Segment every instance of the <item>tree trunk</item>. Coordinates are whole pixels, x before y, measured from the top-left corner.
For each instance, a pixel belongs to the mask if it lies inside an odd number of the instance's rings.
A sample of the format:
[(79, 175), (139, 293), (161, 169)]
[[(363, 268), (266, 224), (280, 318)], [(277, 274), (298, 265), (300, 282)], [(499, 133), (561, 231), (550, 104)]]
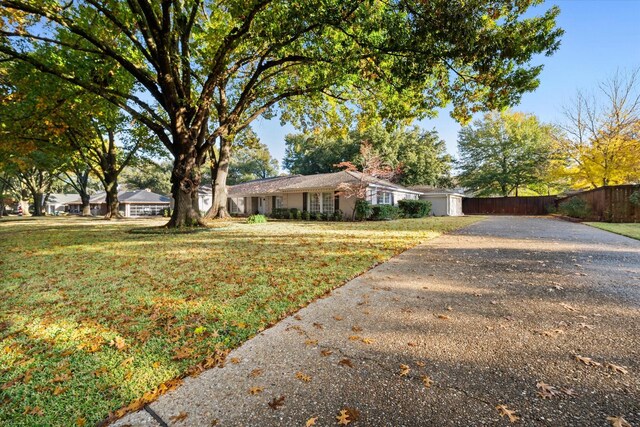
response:
[(20, 196), (19, 204), (22, 208), (23, 214), (23, 216), (30, 216), (29, 209), (28, 195), (28, 191), (27, 190), (23, 188), (20, 193), (21, 198)]
[(220, 151), (216, 169), (215, 178), (212, 175), (212, 199), (212, 206), (210, 211), (207, 216), (213, 218), (224, 218), (229, 217), (229, 213), (227, 211), (227, 187), (226, 185), (230, 161), (231, 147), (233, 139), (232, 137), (227, 136), (225, 137), (221, 137), (220, 144)]
[(33, 196), (34, 204), (34, 216), (43, 216), (43, 193), (38, 192), (34, 192), (32, 196)]
[(90, 201), (90, 196), (86, 193), (81, 193), (82, 211), (81, 216), (91, 216)]
[(195, 150), (192, 150), (185, 153), (180, 153), (175, 157), (171, 179), (174, 204), (173, 212), (170, 220), (165, 226), (169, 228), (175, 228), (205, 226), (200, 215), (198, 205), (198, 190), (201, 180), (201, 175)]
[(119, 207), (118, 192), (117, 178), (113, 178), (112, 176), (106, 176), (105, 179), (106, 203), (107, 211), (104, 217), (105, 219), (122, 218), (118, 210)]

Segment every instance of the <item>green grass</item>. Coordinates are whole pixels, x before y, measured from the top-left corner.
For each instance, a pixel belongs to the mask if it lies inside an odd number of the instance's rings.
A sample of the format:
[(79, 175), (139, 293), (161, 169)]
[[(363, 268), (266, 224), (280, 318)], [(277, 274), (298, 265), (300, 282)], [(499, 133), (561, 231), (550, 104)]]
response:
[(24, 426), (54, 425), (92, 425), (106, 418), (109, 414), (145, 396), (150, 399), (162, 384), (185, 375), (190, 369), (212, 355), (237, 346), (261, 330), (369, 268), (425, 240), (480, 220), (476, 218), (431, 218), (369, 223), (277, 222), (250, 225), (237, 221), (207, 232), (188, 234), (165, 234), (133, 233), (129, 231), (162, 224), (158, 220), (112, 222), (67, 218), (0, 222), (0, 425)]
[(584, 224), (586, 224), (595, 227), (618, 234), (640, 240), (640, 223), (614, 223), (592, 222), (588, 222)]

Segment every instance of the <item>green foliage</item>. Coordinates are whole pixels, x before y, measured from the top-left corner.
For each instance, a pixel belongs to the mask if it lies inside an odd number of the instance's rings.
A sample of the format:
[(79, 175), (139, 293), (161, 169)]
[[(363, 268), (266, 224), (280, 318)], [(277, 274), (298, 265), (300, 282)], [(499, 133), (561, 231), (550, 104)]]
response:
[(271, 157), (268, 147), (260, 142), (252, 142), (251, 145), (247, 145), (235, 150), (232, 154), (229, 168), (227, 181), (229, 185), (234, 185), (240, 183), (258, 179), (262, 179), (277, 176), (279, 168), (278, 161)]
[(272, 211), (271, 215), (273, 218), (280, 219), (289, 219), (289, 213), (290, 215), (289, 209), (285, 208), (274, 208)]
[(309, 212), (305, 210), (301, 212), (301, 219), (307, 221), (309, 221), (311, 218), (310, 212)]
[(246, 222), (250, 224), (255, 224), (266, 223), (267, 219), (265, 215), (259, 214), (255, 214), (248, 217)]
[(130, 189), (150, 189), (152, 192), (165, 195), (171, 193), (171, 186), (170, 181), (172, 166), (170, 162), (163, 162), (159, 164), (147, 161), (141, 161), (134, 165), (123, 169), (120, 177), (119, 182), (125, 185)]
[(385, 220), (389, 220), (398, 219), (400, 215), (400, 210), (397, 206), (389, 205), (372, 205), (372, 213), (369, 219), (376, 221)]
[(333, 212), (332, 219), (334, 221), (342, 221), (344, 218), (344, 213), (342, 212), (343, 211), (339, 209)]
[(452, 183), (450, 175), (452, 159), (447, 153), (444, 141), (440, 139), (435, 131), (422, 131), (418, 127), (406, 128), (401, 126), (388, 129), (380, 124), (376, 124), (364, 129), (357, 128), (347, 133), (341, 133), (331, 129), (310, 133), (290, 134), (285, 137), (286, 151), (283, 166), (292, 173), (306, 175), (339, 171), (337, 164), (348, 161), (361, 168), (360, 145), (366, 141), (385, 164), (393, 168), (400, 168), (399, 182), (404, 185), (419, 185), (448, 186)]
[(361, 221), (368, 219), (372, 214), (372, 206), (370, 202), (366, 200), (362, 199), (357, 199), (355, 204), (354, 212), (356, 220)]
[(475, 121), (473, 125), (462, 128), (458, 137), (458, 149), (460, 153), (458, 164), (461, 172), (458, 177), (460, 185), (474, 191), (476, 195), (481, 196), (518, 194), (519, 189), (529, 185), (544, 183), (552, 157), (552, 128), (539, 122), (534, 115), (507, 112), (486, 113), (482, 120)]
[(565, 201), (560, 202), (558, 209), (559, 212), (564, 215), (575, 218), (584, 219), (588, 217), (591, 213), (591, 209), (588, 203), (583, 199), (579, 197), (574, 196)]
[(635, 206), (640, 206), (640, 190), (636, 190), (630, 195), (629, 199), (630, 203), (634, 205)]
[(427, 216), (431, 211), (431, 201), (403, 199), (398, 201), (398, 206), (400, 210), (401, 214), (405, 218), (419, 218)]

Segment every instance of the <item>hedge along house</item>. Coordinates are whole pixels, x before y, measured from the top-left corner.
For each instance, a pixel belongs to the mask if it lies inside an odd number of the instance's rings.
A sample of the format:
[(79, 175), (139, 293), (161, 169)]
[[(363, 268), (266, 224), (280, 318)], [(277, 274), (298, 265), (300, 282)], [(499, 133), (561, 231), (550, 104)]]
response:
[(414, 186), (410, 188), (421, 193), (419, 197), (422, 200), (429, 201), (431, 204), (431, 214), (437, 216), (463, 216), (462, 201), (464, 194), (453, 190), (449, 190), (424, 186)]
[(347, 197), (338, 190), (344, 185), (358, 185), (362, 183), (366, 188), (366, 200), (374, 204), (396, 205), (399, 200), (406, 199), (417, 200), (421, 193), (398, 185), (388, 181), (365, 176), (358, 172), (348, 171), (304, 176), (300, 175), (283, 176), (252, 181), (228, 187), (228, 198), (227, 209), (232, 214), (271, 214), (273, 209), (294, 208), (312, 213), (320, 213), (331, 214), (340, 209), (347, 218), (351, 217), (355, 208), (356, 197)]
[[(123, 191), (118, 191), (119, 212), (125, 217), (155, 216), (162, 215), (164, 210), (170, 208), (171, 202), (170, 197), (154, 193), (147, 189), (143, 190)], [(90, 197), (90, 207), (92, 215), (105, 215), (107, 211), (106, 196), (106, 192), (98, 192)], [(68, 203), (70, 213), (82, 213), (82, 203), (80, 199)]]

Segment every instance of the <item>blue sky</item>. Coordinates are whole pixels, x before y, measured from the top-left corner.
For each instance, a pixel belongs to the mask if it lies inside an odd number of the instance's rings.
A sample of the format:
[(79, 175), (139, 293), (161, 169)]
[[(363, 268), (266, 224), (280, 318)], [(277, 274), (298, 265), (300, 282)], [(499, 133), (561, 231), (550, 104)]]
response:
[[(555, 4), (561, 8), (559, 24), (565, 31), (561, 47), (553, 56), (536, 58), (534, 63), (543, 63), (545, 67), (540, 77), (540, 86), (535, 92), (524, 95), (520, 104), (513, 109), (535, 114), (544, 121), (555, 122), (560, 120), (562, 106), (571, 100), (577, 90), (589, 90), (618, 70), (624, 71), (640, 66), (640, 0), (557, 0), (547, 2), (538, 8), (544, 10)], [(267, 144), (273, 157), (281, 161), (285, 152), (284, 136), (296, 130), (290, 126), (281, 127), (278, 119), (269, 120), (259, 119), (252, 125), (263, 143)], [(460, 127), (448, 114), (448, 110), (440, 111), (438, 118), (419, 122), (420, 126), (427, 129), (435, 128), (447, 144), (448, 151), (452, 154), (456, 154), (456, 137)]]

